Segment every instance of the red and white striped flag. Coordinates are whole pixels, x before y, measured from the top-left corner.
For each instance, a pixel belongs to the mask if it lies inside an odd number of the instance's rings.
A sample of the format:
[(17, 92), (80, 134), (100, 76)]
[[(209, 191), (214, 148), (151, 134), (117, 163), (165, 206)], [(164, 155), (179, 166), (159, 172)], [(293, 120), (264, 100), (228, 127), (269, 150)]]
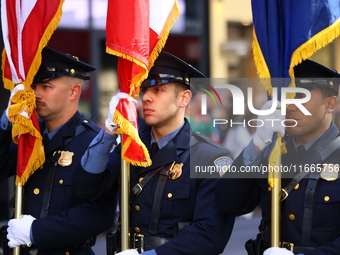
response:
[[(178, 18), (179, 13), (179, 9), (177, 0), (108, 0), (108, 8), (106, 32), (106, 49), (108, 53), (118, 56), (118, 77), (120, 85), (120, 91), (126, 93), (137, 99), (142, 81), (147, 77), (150, 70), (167, 40), (170, 30)], [(138, 137), (137, 126), (137, 116), (135, 106), (126, 99), (121, 99), (112, 120), (117, 123), (120, 128), (118, 131), (123, 134), (123, 145), (122, 158), (132, 164), (142, 166), (149, 166), (151, 162), (148, 151), (145, 146)]]
[(24, 89), (17, 92), (11, 99), (11, 105), (8, 110), (8, 114), (9, 120), (13, 123), (12, 132), (13, 141), (18, 144), (18, 160), (16, 180), (16, 185), (23, 186), (30, 175), (43, 164), (45, 159), (41, 135), (39, 129), (38, 119), (35, 112), (35, 97), (34, 92), (31, 88), (31, 84), (36, 73), (41, 63), (41, 51), (47, 44), (51, 36), (57, 27), (61, 18), (63, 0), (1, 0), (1, 13), (2, 29), (4, 44), (4, 48), (2, 56), (2, 66), (4, 87), (12, 92), (16, 85), (22, 84)]

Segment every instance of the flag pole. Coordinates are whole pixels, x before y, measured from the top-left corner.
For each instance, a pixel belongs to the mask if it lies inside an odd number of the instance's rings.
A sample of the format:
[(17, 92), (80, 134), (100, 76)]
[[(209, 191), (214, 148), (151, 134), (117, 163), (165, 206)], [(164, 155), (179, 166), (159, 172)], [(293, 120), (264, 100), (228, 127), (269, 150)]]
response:
[[(271, 247), (280, 247), (280, 228), (281, 196), (281, 172), (279, 171), (274, 171), (273, 174), (273, 184), (271, 196)], [(277, 165), (280, 166), (281, 164), (281, 157), (278, 158)]]
[[(15, 209), (14, 218), (16, 219), (20, 219), (22, 215), (22, 210), (23, 192), (22, 183), (20, 182), (16, 185), (15, 200)], [(13, 248), (13, 255), (19, 255), (20, 253), (20, 246)]]
[[(121, 160), (121, 207), (120, 211), (121, 223), (121, 250), (123, 251), (129, 249), (130, 238), (129, 227), (129, 207), (130, 175), (130, 166), (128, 162), (126, 162), (122, 157)], [(122, 147), (125, 145), (122, 141)], [(121, 140), (123, 141), (123, 137)], [(123, 152), (123, 148), (122, 149)]]

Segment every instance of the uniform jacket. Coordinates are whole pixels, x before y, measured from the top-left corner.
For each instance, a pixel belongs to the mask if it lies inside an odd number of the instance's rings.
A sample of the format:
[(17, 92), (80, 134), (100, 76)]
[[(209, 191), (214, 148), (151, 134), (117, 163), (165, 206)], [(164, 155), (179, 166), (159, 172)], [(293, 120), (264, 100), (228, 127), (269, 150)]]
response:
[[(144, 168), (131, 165), (131, 188), (151, 170), (174, 163), (176, 164), (183, 163), (181, 176), (175, 180), (167, 179), (162, 198), (162, 207), (157, 228), (158, 234), (150, 234), (149, 228), (155, 193), (159, 177), (159, 173), (153, 176), (139, 195), (132, 199), (131, 207), (131, 233), (138, 233), (148, 236), (155, 236), (173, 239), (155, 249), (158, 255), (193, 254), (212, 255), (222, 253), (230, 237), (234, 221), (234, 217), (223, 216), (217, 209), (214, 197), (214, 190), (219, 178), (190, 178), (190, 163), (200, 165), (214, 165), (214, 161), (220, 157), (228, 157), (232, 162), (230, 152), (204, 136), (194, 132), (191, 137), (190, 123), (186, 122), (175, 138), (168, 143), (165, 147), (158, 150), (155, 155), (151, 158), (153, 162), (152, 166)], [(116, 148), (109, 158), (108, 169), (105, 179), (107, 182), (111, 177), (116, 178), (120, 169), (120, 146)], [(150, 126), (139, 136), (147, 147), (150, 143)], [(180, 222), (190, 223), (178, 235), (174, 236), (174, 226)], [(95, 174), (94, 178), (98, 178), (98, 184), (92, 177), (90, 182), (82, 187), (88, 187), (87, 192), (92, 184), (93, 192), (103, 180), (99, 181), (99, 177)], [(195, 153), (189, 153), (189, 143), (192, 149), (195, 149)], [(90, 175), (84, 171), (83, 175)]]
[[(44, 147), (46, 160), (42, 168), (35, 171), (29, 178), (24, 187), (24, 197), (23, 214), (29, 214), (36, 218), (32, 225), (33, 236), (34, 240), (33, 242), (38, 249), (40, 254), (54, 254), (67, 247), (82, 243), (102, 232), (111, 226), (113, 218), (112, 214), (115, 207), (116, 201), (110, 196), (102, 196), (95, 200), (87, 201), (77, 198), (74, 194), (72, 186), (72, 182), (73, 174), (78, 165), (82, 156), (92, 139), (97, 135), (99, 128), (85, 119), (77, 112), (56, 134), (50, 141), (44, 140)], [(47, 176), (52, 164), (52, 154), (57, 150), (73, 152), (72, 163), (68, 166), (57, 165), (52, 190), (50, 204), (47, 217), (40, 218), (41, 209)], [(1, 178), (3, 179), (11, 175), (15, 174), (16, 156), (17, 148), (11, 141), (11, 136), (10, 131), (1, 130), (0, 135), (0, 139), (2, 142), (0, 146), (0, 160)], [(91, 254), (92, 252), (89, 247), (85, 247), (80, 254)], [(41, 130), (44, 130), (44, 123), (42, 123)]]
[[(303, 254), (307, 255), (326, 255), (339, 254), (340, 246), (340, 179), (330, 181), (320, 178), (317, 185), (312, 222), (312, 229), (310, 243), (311, 246), (316, 248)], [(267, 179), (229, 179), (223, 178), (218, 184), (216, 193), (218, 206), (221, 210), (229, 215), (240, 215), (252, 211), (261, 202), (262, 216), (267, 224), (267, 230), (265, 234), (265, 240), (270, 242), (270, 207), (271, 193), (268, 188), (269, 188)], [(289, 194), (287, 198), (281, 203), (281, 241), (294, 243), (295, 246), (301, 246), (302, 227), (304, 215), (304, 205), (306, 188), (308, 183), (308, 178), (304, 178)], [(287, 153), (282, 156), (282, 165), (290, 167), (296, 166), (297, 170), (301, 166), (312, 167), (321, 161), (320, 151), (324, 148), (339, 135), (339, 131), (333, 122), (330, 127), (312, 146), (300, 159), (293, 145), (291, 137), (286, 137), (286, 141)], [(340, 158), (340, 150), (338, 150), (321, 163), (336, 165), (339, 170)], [(243, 165), (243, 153), (235, 161), (233, 165), (238, 168)], [(226, 192), (222, 193), (224, 185), (229, 185), (233, 190), (233, 196)], [(282, 188), (286, 187), (291, 179), (287, 178), (282, 179)], [(261, 164), (268, 164), (264, 160)]]

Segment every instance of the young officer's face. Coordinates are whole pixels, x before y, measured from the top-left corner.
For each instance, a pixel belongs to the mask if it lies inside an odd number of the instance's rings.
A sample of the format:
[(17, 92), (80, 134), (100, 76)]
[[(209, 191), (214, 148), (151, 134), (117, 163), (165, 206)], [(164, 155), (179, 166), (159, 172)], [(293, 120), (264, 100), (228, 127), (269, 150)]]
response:
[[(287, 127), (286, 129), (289, 134), (293, 136), (299, 141), (307, 142), (315, 138), (324, 132), (329, 126), (334, 105), (334, 96), (331, 100), (332, 97), (324, 98), (320, 89), (311, 89), (311, 99), (307, 102), (303, 104), (306, 109), (312, 114), (310, 115), (306, 115), (298, 108), (293, 104), (288, 106), (287, 110), (286, 119), (294, 119), (297, 124), (295, 127)], [(287, 122), (287, 126), (293, 126), (294, 122), (290, 123)]]
[(166, 126), (171, 125), (180, 118), (184, 118), (179, 114), (178, 114), (181, 107), (181, 103), (183, 91), (176, 93), (176, 83), (168, 83), (160, 86), (153, 86), (142, 90), (143, 94), (142, 93), (143, 110), (144, 118), (146, 123), (151, 126), (158, 127)]

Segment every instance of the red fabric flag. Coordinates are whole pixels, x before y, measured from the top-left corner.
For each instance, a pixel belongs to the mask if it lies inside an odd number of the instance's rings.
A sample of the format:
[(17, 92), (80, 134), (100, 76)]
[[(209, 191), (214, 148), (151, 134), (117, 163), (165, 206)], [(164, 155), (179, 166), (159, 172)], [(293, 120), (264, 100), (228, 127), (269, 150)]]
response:
[[(148, 73), (165, 44), (171, 28), (178, 17), (179, 11), (177, 0), (129, 0), (125, 1), (117, 0), (109, 0), (106, 31), (106, 49), (108, 53), (118, 56), (118, 76), (121, 92), (124, 92), (135, 98), (138, 97), (140, 86), (142, 82), (148, 75)], [(118, 132), (123, 134), (123, 145), (122, 158), (132, 164), (142, 166), (149, 166), (151, 162), (148, 151), (145, 146), (138, 137), (137, 126), (137, 115), (135, 105), (124, 99), (119, 102), (112, 120), (120, 126)]]
[(2, 56), (2, 66), (4, 87), (12, 92), (16, 85), (22, 84), (24, 89), (15, 93), (11, 100), (11, 105), (8, 110), (8, 118), (13, 123), (12, 132), (13, 141), (18, 144), (18, 161), (17, 168), (16, 185), (20, 186), (24, 185), (30, 175), (43, 164), (45, 159), (41, 136), (37, 116), (35, 112), (35, 97), (34, 92), (30, 87), (34, 77), (41, 63), (41, 51), (46, 46), (48, 41), (55, 30), (61, 18), (63, 0), (1, 0), (1, 12), (2, 30), (5, 47)]

